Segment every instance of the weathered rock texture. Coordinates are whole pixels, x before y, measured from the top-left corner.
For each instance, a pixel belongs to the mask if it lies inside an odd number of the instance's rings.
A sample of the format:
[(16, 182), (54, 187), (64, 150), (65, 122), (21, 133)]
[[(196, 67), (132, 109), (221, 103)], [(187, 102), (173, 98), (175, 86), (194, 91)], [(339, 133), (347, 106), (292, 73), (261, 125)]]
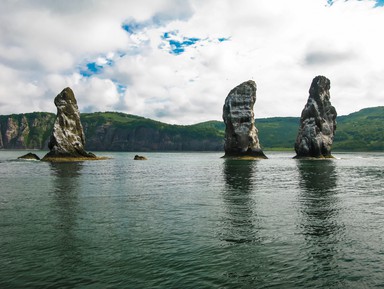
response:
[(0, 116), (0, 149), (41, 149), (46, 148), (49, 140), (49, 135), (54, 123), (54, 115), (49, 113), (35, 112), (36, 113), (18, 114)]
[(330, 80), (323, 76), (318, 76), (313, 79), (309, 92), (309, 98), (301, 114), (300, 125), (295, 145), (296, 158), (327, 158), (332, 157), (331, 153), (331, 149), (336, 128), (336, 120), (337, 114), (335, 108), (331, 105), (330, 98)]
[(242, 157), (267, 158), (261, 149), (258, 137), (258, 132), (255, 126), (255, 121), (253, 108), (256, 100), (256, 83), (250, 80), (241, 84), (230, 91), (225, 101), (223, 108), (223, 119), (226, 126), (225, 133), (225, 144), (224, 142), (225, 157)]
[(73, 92), (68, 86), (55, 98), (54, 102), (57, 108), (57, 114), (48, 146), (50, 152), (44, 156), (43, 160), (52, 160), (73, 158), (77, 158), (81, 159), (85, 158), (96, 158), (94, 154), (86, 152), (84, 149), (85, 142), (85, 138), (82, 125), (80, 119), (80, 115), (75, 97)]

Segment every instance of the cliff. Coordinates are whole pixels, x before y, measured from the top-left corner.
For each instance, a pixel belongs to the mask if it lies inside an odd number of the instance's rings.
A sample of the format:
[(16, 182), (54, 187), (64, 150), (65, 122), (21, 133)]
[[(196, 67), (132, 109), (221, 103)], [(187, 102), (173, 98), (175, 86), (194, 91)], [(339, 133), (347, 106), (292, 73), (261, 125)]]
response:
[[(87, 113), (81, 114), (81, 120), (86, 140), (85, 150), (94, 151), (221, 151), (223, 148), (224, 131), (217, 129), (218, 122), (207, 122), (194, 125), (185, 126), (179, 125), (171, 125), (132, 115), (114, 112), (106, 112), (104, 113)], [(40, 149), (47, 150), (56, 117), (53, 113), (32, 113), (0, 116), (0, 149)]]
[(122, 113), (116, 113), (109, 112), (103, 113), (82, 114), (82, 121), (87, 141), (86, 148), (90, 150), (131, 151), (211, 151), (222, 150), (223, 146), (223, 132), (219, 131), (208, 123), (187, 126), (175, 125), (170, 125), (141, 117)]
[[(212, 121), (186, 126), (166, 124), (137, 116), (113, 112), (81, 114), (81, 119), (87, 142), (86, 143), (85, 150), (96, 151), (101, 150), (112, 151), (223, 151), (225, 124), (220, 121)], [(338, 117), (338, 127), (332, 147), (334, 151), (384, 151), (384, 106), (363, 109), (358, 112)], [(0, 115), (0, 149), (39, 149), (48, 150), (48, 143), (55, 119), (55, 114), (38, 112), (24, 114)], [(263, 149), (280, 149), (291, 150), (297, 135), (297, 129), (300, 121), (300, 117), (275, 117), (273, 118), (257, 118), (256, 122), (259, 130), (259, 136), (262, 141)]]
[(39, 112), (35, 113), (4, 115), (0, 116), (0, 149), (40, 149), (47, 148), (49, 138), (55, 119), (55, 115), (50, 113)]

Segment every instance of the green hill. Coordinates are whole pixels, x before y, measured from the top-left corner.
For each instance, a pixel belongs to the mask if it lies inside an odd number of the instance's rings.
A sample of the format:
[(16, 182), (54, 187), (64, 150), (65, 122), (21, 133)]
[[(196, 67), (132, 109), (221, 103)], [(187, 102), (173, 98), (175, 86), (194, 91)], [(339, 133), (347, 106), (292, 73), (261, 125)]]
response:
[(334, 141), (333, 149), (336, 150), (361, 151), (380, 151), (384, 150), (384, 106), (369, 108), (364, 109), (346, 116), (341, 116), (337, 118), (338, 125)]
[[(225, 125), (220, 121), (209, 121), (192, 125), (171, 125), (139, 116), (116, 112), (97, 112), (95, 113), (82, 113), (81, 117), (86, 137), (86, 150), (133, 151), (219, 151), (223, 150)], [(356, 151), (384, 151), (384, 106), (364, 109), (346, 116), (338, 116), (337, 121), (337, 128), (333, 146), (333, 150)], [(55, 115), (50, 113), (37, 112), (35, 113), (4, 115), (0, 115), (0, 148), (7, 149), (46, 149), (54, 121)], [(260, 142), (264, 150), (293, 150), (299, 126), (299, 117), (275, 117), (256, 119), (256, 125), (258, 129)]]

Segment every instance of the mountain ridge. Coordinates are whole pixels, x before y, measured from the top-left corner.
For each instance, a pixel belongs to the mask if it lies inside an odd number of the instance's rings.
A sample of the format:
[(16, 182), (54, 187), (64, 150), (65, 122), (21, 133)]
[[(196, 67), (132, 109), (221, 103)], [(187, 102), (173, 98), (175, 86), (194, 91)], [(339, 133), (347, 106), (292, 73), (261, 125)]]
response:
[[(140, 116), (116, 112), (107, 111), (108, 112), (81, 113), (81, 119), (86, 138), (85, 149), (93, 151), (223, 151), (225, 125), (222, 121), (212, 120), (190, 125), (181, 125), (169, 124)], [(384, 106), (365, 108), (347, 115), (337, 117), (337, 128), (333, 146), (333, 150), (358, 151), (379, 151), (384, 150)], [(0, 115), (0, 149), (46, 149), (56, 115), (48, 112), (35, 112), (20, 114)], [(256, 118), (256, 126), (259, 132), (260, 142), (264, 150), (275, 149), (293, 150), (294, 145), (298, 130), (300, 117), (270, 117), (270, 118)]]

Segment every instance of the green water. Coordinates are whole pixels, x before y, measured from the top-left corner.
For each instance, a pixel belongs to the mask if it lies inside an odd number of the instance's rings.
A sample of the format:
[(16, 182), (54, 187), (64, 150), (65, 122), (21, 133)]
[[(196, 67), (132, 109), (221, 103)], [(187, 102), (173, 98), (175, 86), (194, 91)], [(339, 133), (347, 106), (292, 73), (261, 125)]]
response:
[(233, 161), (221, 159), (221, 153), (146, 153), (148, 161), (133, 161), (134, 153), (98, 153), (113, 158), (105, 161), (54, 164), (32, 161), (19, 161), (14, 159), (26, 152), (0, 150), (0, 288), (361, 288), (384, 287), (384, 153), (335, 154), (338, 159), (321, 161), (303, 161), (291, 159), (292, 153), (267, 152), (270, 159), (257, 161)]

